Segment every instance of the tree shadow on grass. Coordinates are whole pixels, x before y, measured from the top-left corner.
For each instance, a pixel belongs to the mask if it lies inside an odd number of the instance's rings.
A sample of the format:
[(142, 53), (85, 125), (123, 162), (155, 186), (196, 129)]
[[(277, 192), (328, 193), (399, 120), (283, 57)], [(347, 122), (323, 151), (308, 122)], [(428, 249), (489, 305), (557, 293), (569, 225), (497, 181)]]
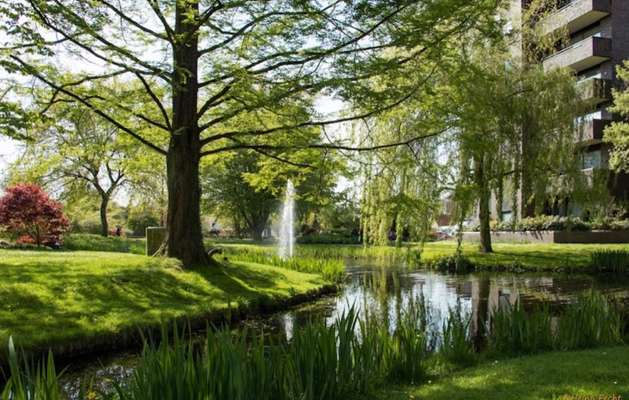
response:
[(0, 305), (0, 326), (10, 334), (23, 339), (17, 341), (32, 345), (38, 345), (59, 342), (113, 332), (126, 328), (135, 328), (175, 318), (203, 315), (225, 309), (235, 300), (248, 301), (280, 293), (281, 287), (277, 284), (288, 279), (285, 275), (271, 268), (267, 271), (237, 266), (214, 268), (198, 268), (182, 271), (166, 268), (121, 268), (102, 273), (88, 269), (65, 269), (60, 266), (25, 265), (1, 272), (5, 280), (0, 285), (0, 292), (12, 299)]

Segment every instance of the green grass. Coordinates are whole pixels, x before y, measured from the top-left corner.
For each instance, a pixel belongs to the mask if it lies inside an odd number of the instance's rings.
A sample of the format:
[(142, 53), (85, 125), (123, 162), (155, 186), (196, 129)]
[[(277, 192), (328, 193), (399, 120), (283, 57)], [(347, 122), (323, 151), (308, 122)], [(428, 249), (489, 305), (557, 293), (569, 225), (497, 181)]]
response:
[[(494, 244), (494, 253), (486, 254), (479, 252), (477, 244), (466, 243), (463, 247), (463, 254), (479, 269), (497, 270), (508, 269), (517, 269), (538, 271), (561, 270), (585, 270), (590, 268), (593, 254), (599, 251), (629, 251), (629, 244), (514, 244), (498, 243)], [(333, 245), (297, 245), (297, 256), (316, 258), (361, 258), (368, 259), (373, 262), (380, 261), (385, 263), (398, 263), (405, 262), (409, 257), (413, 260), (420, 247), (412, 244), (399, 249), (392, 247), (370, 247), (365, 249), (361, 246)], [(421, 255), (421, 264), (428, 264), (432, 263), (439, 259), (453, 255), (456, 249), (456, 244), (450, 241), (426, 243)], [(232, 244), (221, 245), (229, 249), (243, 249), (263, 251), (271, 253), (275, 251), (274, 247), (266, 245), (244, 244)]]
[(105, 237), (93, 234), (71, 234), (64, 237), (63, 250), (78, 251), (76, 250), (89, 251), (119, 252), (145, 255), (145, 238), (139, 238), (113, 237), (114, 236)]
[(474, 368), (464, 370), (448, 378), (418, 387), (404, 387), (383, 391), (379, 397), (388, 400), (416, 399), (447, 400), (516, 400), (559, 399), (563, 396), (595, 396), (589, 398), (598, 399), (600, 395), (620, 395), (624, 399), (629, 398), (629, 346), (616, 347), (576, 352), (556, 352), (507, 360), (491, 361)]
[(132, 254), (82, 251), (67, 252), (0, 250), (0, 346), (4, 350), (11, 334), (18, 346), (29, 349), (114, 335), (124, 330), (151, 325), (175, 318), (194, 317), (226, 311), (231, 307), (253, 305), (272, 299), (281, 299), (322, 287), (326, 283), (321, 276), (251, 263), (235, 262), (222, 267), (181, 270), (176, 260), (151, 258)]

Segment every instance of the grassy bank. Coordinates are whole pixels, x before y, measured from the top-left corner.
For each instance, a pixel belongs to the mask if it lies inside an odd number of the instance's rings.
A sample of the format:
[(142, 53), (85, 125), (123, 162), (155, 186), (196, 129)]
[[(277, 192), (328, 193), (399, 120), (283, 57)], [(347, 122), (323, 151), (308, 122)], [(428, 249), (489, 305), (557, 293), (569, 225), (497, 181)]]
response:
[[(591, 265), (591, 257), (594, 252), (604, 250), (616, 251), (620, 250), (629, 251), (629, 244), (512, 244), (498, 243), (494, 244), (494, 253), (485, 254), (478, 251), (478, 245), (467, 243), (463, 247), (463, 253), (479, 270), (501, 270), (508, 269), (540, 271), (567, 270), (587, 270)], [(410, 259), (412, 263), (422, 265), (431, 264), (438, 260), (455, 254), (456, 245), (453, 241), (426, 243), (421, 253), (419, 246), (413, 244), (397, 249), (393, 247), (372, 247), (337, 245), (298, 245), (297, 250), (298, 256), (320, 259), (331, 258), (343, 258), (368, 259), (373, 262), (380, 261), (384, 263), (400, 263)], [(249, 244), (230, 244), (221, 244), (230, 252), (258, 252), (272, 254), (275, 250), (273, 246)]]
[(158, 259), (131, 254), (98, 252), (65, 252), (0, 250), (0, 348), (6, 349), (7, 340), (11, 334), (17, 345), (29, 349), (60, 345), (114, 336), (123, 331), (158, 324), (163, 321), (179, 318), (192, 318), (224, 313), (230, 309), (264, 304), (317, 290), (327, 283), (321, 276), (251, 263), (234, 262), (219, 268), (203, 268), (183, 271), (176, 260)]
[(629, 346), (616, 347), (574, 352), (556, 352), (507, 360), (491, 361), (455, 374), (451, 377), (418, 387), (408, 387), (391, 389), (382, 392), (379, 397), (384, 400), (420, 399), (445, 400), (528, 400), (604, 398), (611, 399), (614, 394), (624, 399), (629, 398)]
[[(226, 256), (233, 260), (269, 264), (305, 272), (313, 272), (323, 274), (330, 279), (337, 279), (342, 269), (338, 263), (330, 263), (323, 260), (364, 259), (372, 263), (395, 264), (409, 262), (414, 265), (430, 265), (441, 259), (455, 254), (456, 244), (451, 241), (426, 243), (422, 251), (417, 244), (409, 244), (399, 249), (391, 246), (364, 247), (360, 245), (337, 245), (301, 244), (296, 247), (299, 265), (283, 262), (276, 257), (277, 251), (275, 245), (233, 241), (216, 243), (208, 241), (205, 246), (219, 246), (225, 249)], [(523, 270), (542, 271), (563, 270), (576, 271), (590, 269), (592, 254), (598, 251), (629, 251), (629, 244), (516, 244), (494, 243), (494, 253), (486, 254), (479, 252), (477, 244), (465, 243), (463, 247), (463, 253), (479, 270)], [(144, 254), (144, 239), (112, 238), (105, 238), (95, 235), (82, 235), (72, 235), (67, 238), (65, 248), (71, 250), (126, 252), (137, 254)]]

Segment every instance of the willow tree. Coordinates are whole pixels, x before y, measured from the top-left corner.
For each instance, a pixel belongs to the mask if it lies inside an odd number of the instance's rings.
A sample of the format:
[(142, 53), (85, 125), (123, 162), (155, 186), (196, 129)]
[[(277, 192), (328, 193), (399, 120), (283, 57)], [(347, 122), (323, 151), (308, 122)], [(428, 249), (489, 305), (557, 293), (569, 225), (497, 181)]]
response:
[[(199, 166), (202, 157), (238, 149), (259, 149), (271, 154), (277, 146), (264, 144), (265, 137), (298, 127), (327, 125), (338, 121), (324, 119), (312, 112), (307, 115), (296, 113), (288, 124), (247, 129), (231, 129), (230, 120), (241, 115), (254, 116), (262, 110), (269, 112), (323, 93), (363, 99), (376, 98), (363, 115), (351, 115), (343, 119), (363, 117), (393, 107), (403, 101), (416, 87), (384, 88), (374, 93), (363, 81), (377, 75), (393, 73), (411, 60), (429, 59), (437, 55), (442, 40), (480, 25), (493, 25), (496, 1), (439, 0), (424, 2), (409, 0), (314, 1), (243, 0), (114, 0), (0, 0), (1, 29), (7, 38), (0, 61), (5, 70), (34, 77), (52, 89), (50, 102), (71, 101), (83, 104), (149, 149), (166, 156), (168, 182), (167, 253), (188, 265), (208, 261), (201, 240)], [(135, 102), (122, 101), (109, 93), (90, 89), (95, 81), (105, 81), (114, 77), (142, 85), (155, 112), (147, 116)], [(160, 129), (168, 140), (166, 147), (141, 135), (141, 128), (148, 125)], [(72, 81), (63, 79), (62, 69), (73, 69), (83, 76)], [(108, 112), (113, 104), (117, 112)], [(401, 49), (391, 53), (386, 49)]]
[[(578, 165), (577, 139), (575, 121), (580, 105), (573, 78), (565, 71), (545, 72), (541, 66), (521, 68), (499, 53), (492, 56), (489, 49), (481, 49), (471, 57), (467, 67), (450, 76), (448, 84), (441, 89), (445, 93), (450, 116), (456, 121), (455, 126), (457, 149), (462, 164), (460, 178), (473, 184), (473, 195), (478, 207), (481, 251), (492, 252), (490, 229), (492, 196), (503, 198), (503, 186), (506, 179), (512, 183), (512, 210), (516, 213), (521, 178), (524, 174), (528, 176), (538, 198), (544, 198), (571, 186), (577, 177)], [(539, 138), (534, 151), (523, 153), (523, 131), (529, 141), (532, 136)]]
[[(578, 153), (575, 120), (581, 109), (573, 77), (566, 71), (545, 72), (541, 66), (523, 63), (509, 52), (511, 36), (489, 37), (483, 32), (470, 30), (463, 40), (442, 42), (443, 57), (440, 67), (430, 74), (423, 68), (418, 68), (397, 79), (424, 83), (423, 90), (403, 107), (382, 116), (377, 132), (367, 136), (376, 144), (384, 143), (392, 135), (400, 142), (411, 139), (420, 131), (433, 138), (407, 147), (408, 158), (394, 152), (389, 163), (370, 157), (367, 164), (386, 167), (367, 170), (366, 179), (376, 183), (365, 198), (364, 207), (367, 211), (364, 229), (368, 235), (383, 238), (387, 227), (374, 222), (384, 220), (392, 227), (391, 215), (401, 206), (395, 200), (409, 183), (415, 182), (420, 190), (411, 204), (418, 207), (427, 199), (433, 200), (446, 190), (452, 192), (458, 204), (457, 216), (462, 222), (476, 204), (480, 223), (481, 251), (492, 252), (490, 229), (492, 194), (502, 199), (507, 185), (511, 187), (514, 213), (519, 204), (529, 203), (529, 197), (543, 198), (572, 189), (582, 180), (578, 170)], [(536, 8), (530, 12), (537, 17), (548, 10), (541, 2), (535, 2)], [(538, 44), (537, 51), (558, 39), (544, 37)], [(520, 199), (523, 176), (527, 181), (527, 191), (524, 199)], [(525, 29), (528, 41), (536, 33)], [(379, 200), (375, 203), (369, 199), (374, 196)]]
[[(613, 146), (610, 153), (610, 166), (615, 172), (629, 174), (629, 122), (625, 121), (612, 122), (612, 125), (605, 130), (605, 141), (609, 143)], [(626, 119), (629, 119), (629, 60), (625, 60), (624, 65), (617, 67), (617, 73), (619, 77), (623, 82), (625, 86), (623, 90), (619, 89), (614, 90), (614, 106), (612, 110)]]

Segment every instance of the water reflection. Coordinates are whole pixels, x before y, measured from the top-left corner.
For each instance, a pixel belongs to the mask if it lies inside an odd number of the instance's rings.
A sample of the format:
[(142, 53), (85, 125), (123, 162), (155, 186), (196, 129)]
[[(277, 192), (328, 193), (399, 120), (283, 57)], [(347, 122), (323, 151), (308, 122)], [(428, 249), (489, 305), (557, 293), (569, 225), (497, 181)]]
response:
[(470, 317), (470, 329), (475, 345), (480, 348), (493, 310), (520, 302), (526, 310), (536, 305), (547, 304), (554, 310), (576, 298), (580, 294), (590, 289), (598, 290), (620, 299), (629, 299), (629, 276), (598, 276), (571, 274), (545, 274), (477, 273), (462, 275), (447, 275), (430, 271), (409, 271), (401, 269), (370, 266), (355, 266), (348, 269), (348, 282), (338, 295), (325, 298), (315, 303), (262, 319), (248, 321), (246, 325), (253, 328), (263, 328), (268, 334), (281, 335), (290, 340), (294, 330), (312, 321), (323, 321), (330, 324), (351, 307), (355, 306), (363, 317), (366, 312), (379, 317), (393, 332), (402, 312), (410, 302), (422, 295), (432, 311), (433, 327), (439, 329), (448, 312), (460, 302), (462, 311)]
[[(470, 333), (477, 348), (482, 348), (484, 329), (490, 321), (492, 310), (519, 302), (527, 309), (542, 304), (549, 304), (551, 309), (559, 308), (587, 290), (594, 289), (625, 301), (629, 298), (629, 276), (532, 273), (522, 274), (500, 273), (477, 273), (462, 275), (449, 275), (428, 271), (412, 271), (390, 267), (382, 267), (367, 265), (348, 266), (347, 283), (339, 293), (309, 304), (267, 317), (248, 320), (235, 329), (243, 328), (290, 340), (295, 330), (313, 321), (323, 321), (330, 324), (351, 307), (355, 306), (363, 317), (367, 313), (378, 318), (392, 331), (410, 302), (422, 296), (431, 311), (431, 329), (439, 331), (450, 309), (460, 304), (461, 309), (470, 319)], [(69, 393), (77, 393), (79, 382), (93, 381), (97, 387), (107, 386), (107, 380), (121, 380), (131, 372), (138, 361), (137, 353), (112, 354), (74, 364), (64, 380)]]

